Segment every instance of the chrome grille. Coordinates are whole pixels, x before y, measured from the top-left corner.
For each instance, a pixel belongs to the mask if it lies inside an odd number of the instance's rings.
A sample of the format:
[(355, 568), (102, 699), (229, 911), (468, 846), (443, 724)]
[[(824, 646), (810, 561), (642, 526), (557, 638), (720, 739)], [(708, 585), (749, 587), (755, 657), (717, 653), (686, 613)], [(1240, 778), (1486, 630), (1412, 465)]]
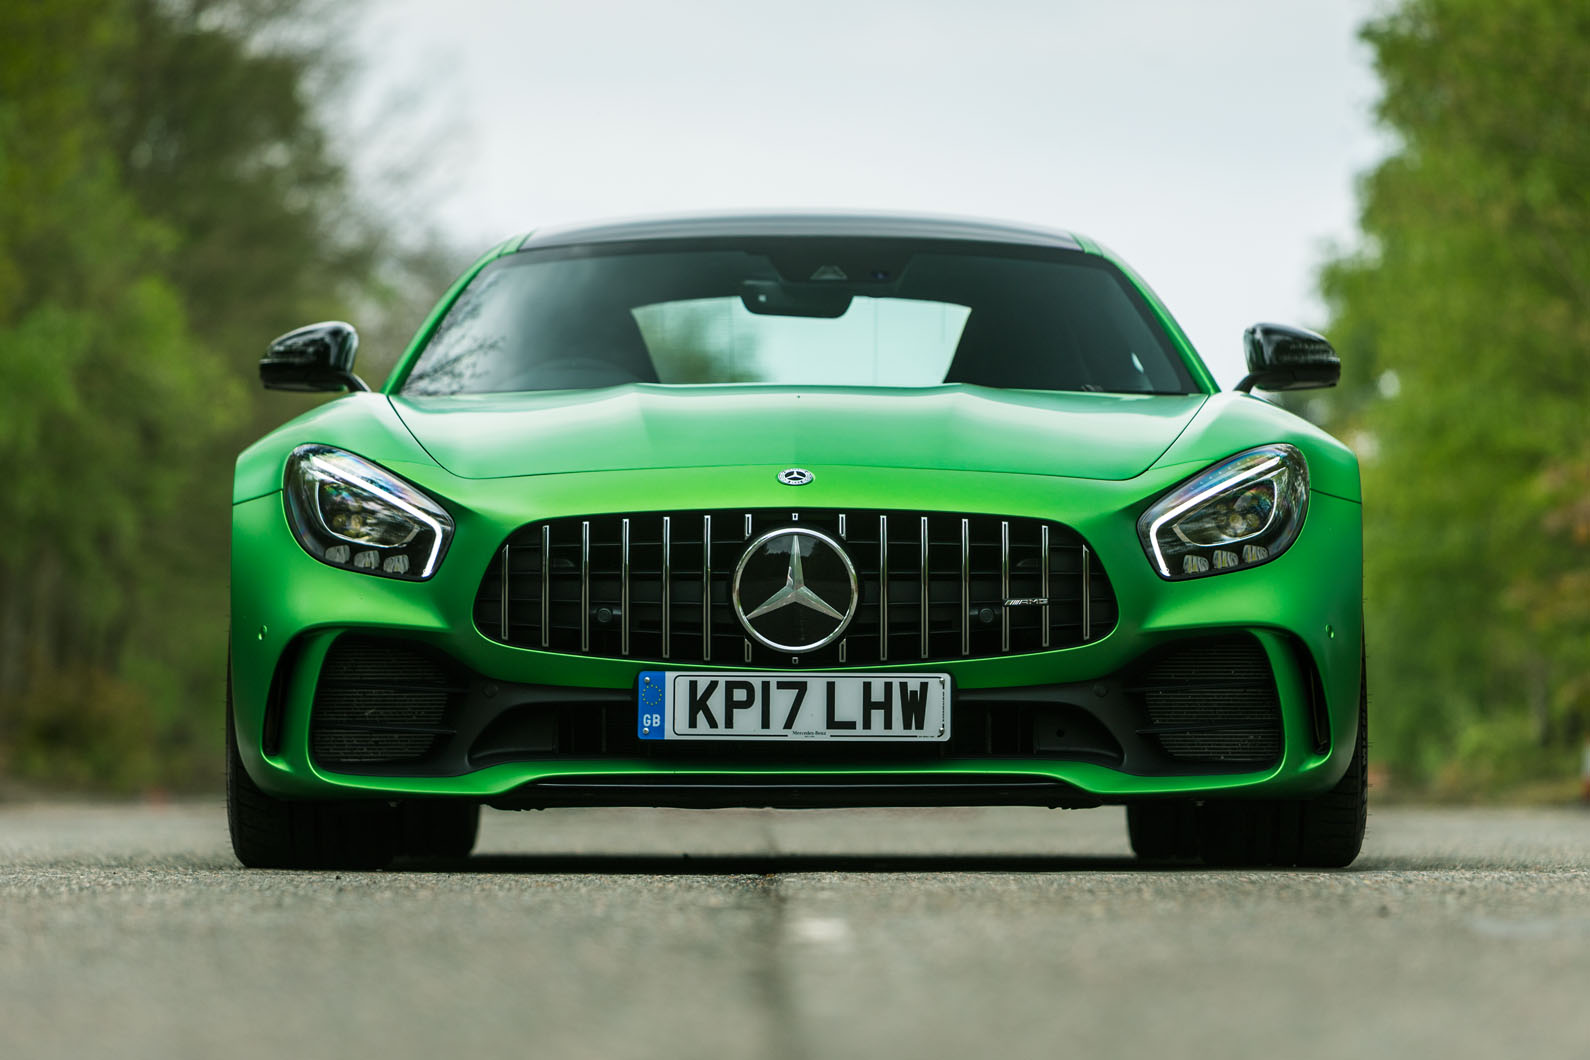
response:
[[(923, 512), (759, 509), (636, 513), (561, 519), (527, 525), (511, 535), (482, 579), (474, 611), (477, 627), (489, 638), (520, 647), (689, 665), (850, 666), (996, 656), (1072, 646), (1106, 635), (1117, 622), (1116, 600), (1109, 579), (1078, 533), (1062, 525), (1035, 519)], [(729, 597), (734, 569), (753, 537), (785, 526), (817, 529), (839, 540), (856, 567), (861, 589), (857, 613), (841, 639), (824, 648), (794, 657), (749, 640), (734, 613)]]

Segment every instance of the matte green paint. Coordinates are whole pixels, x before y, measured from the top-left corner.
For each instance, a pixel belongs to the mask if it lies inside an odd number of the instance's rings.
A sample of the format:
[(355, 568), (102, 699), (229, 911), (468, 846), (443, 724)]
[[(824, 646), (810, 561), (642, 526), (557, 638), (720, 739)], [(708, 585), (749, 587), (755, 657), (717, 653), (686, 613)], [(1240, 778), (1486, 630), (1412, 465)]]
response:
[(590, 471), (762, 464), (838, 464), (1123, 479), (1140, 474), (1165, 452), (1208, 398), (1204, 395), (1157, 396), (999, 390), (958, 384), (928, 388), (821, 388), (782, 386), (676, 386), (631, 384), (581, 392), (540, 392), (392, 399), (398, 414), (437, 462), (461, 478), (491, 478)]
[(1351, 450), (1326, 432), (1264, 400), (1244, 393), (1230, 392), (1210, 397), (1184, 432), (1158, 461), (1159, 466), (1174, 464), (1197, 465), (1196, 470), (1226, 456), (1272, 441), (1286, 441), (1297, 446), (1308, 459), (1311, 490), (1358, 502), (1361, 496), (1358, 460)]
[(434, 466), (434, 461), (408, 431), (383, 393), (354, 392), (322, 405), (266, 435), (241, 453), (236, 466), (233, 496), (234, 504), (282, 489), (286, 454), (299, 445), (318, 441), (350, 450), (402, 474), (402, 466), (412, 464)]
[[(1113, 633), (1083, 646), (1024, 655), (889, 667), (948, 672), (961, 689), (1082, 681), (1108, 675), (1159, 643), (1216, 629), (1248, 629), (1260, 635), (1277, 673), (1286, 732), (1283, 760), (1271, 770), (1222, 776), (1138, 777), (1095, 765), (1058, 761), (943, 760), (928, 767), (889, 762), (824, 767), (816, 754), (806, 772), (891, 774), (1020, 773), (1056, 778), (1107, 799), (1184, 793), (1299, 797), (1325, 790), (1344, 772), (1356, 732), (1361, 638), (1362, 562), (1357, 463), (1343, 445), (1275, 405), (1244, 395), (1162, 397), (993, 391), (964, 386), (912, 389), (630, 386), (595, 391), (416, 399), (359, 393), (330, 402), (269, 434), (240, 455), (234, 492), (232, 642), (236, 730), (245, 767), (261, 788), (281, 796), (497, 795), (552, 775), (765, 772), (686, 758), (508, 763), (452, 778), (385, 778), (334, 774), (315, 766), (308, 752), (309, 713), (319, 662), (338, 632), (353, 629), (397, 632), (443, 649), (482, 675), (506, 681), (622, 689), (656, 660), (595, 658), (510, 647), (488, 639), (472, 626), (473, 595), (503, 540), (517, 527), (544, 518), (664, 508), (800, 507), (981, 512), (1048, 519), (1072, 526), (1086, 538), (1115, 587), (1122, 617)], [(424, 583), (381, 578), (324, 565), (302, 551), (287, 526), (280, 489), (286, 456), (309, 441), (334, 445), (375, 460), (439, 498), (456, 520), (456, 536), (435, 577)], [(1313, 490), (1304, 529), (1287, 553), (1262, 566), (1179, 583), (1157, 577), (1138, 540), (1135, 520), (1154, 498), (1221, 458), (1271, 441), (1295, 444), (1308, 460)], [(283, 751), (268, 759), (259, 750), (266, 695), (282, 652), (297, 638), (303, 650), (287, 688)], [(1332, 725), (1332, 750), (1315, 755), (1294, 643), (1304, 645), (1320, 666)], [(444, 299), (387, 385), (390, 391), (472, 269)], [(797, 491), (776, 482), (776, 472), (793, 464), (811, 469), (816, 480)], [(1197, 378), (1213, 382), (1186, 345)], [(519, 241), (513, 240), (483, 258), (476, 269)]]

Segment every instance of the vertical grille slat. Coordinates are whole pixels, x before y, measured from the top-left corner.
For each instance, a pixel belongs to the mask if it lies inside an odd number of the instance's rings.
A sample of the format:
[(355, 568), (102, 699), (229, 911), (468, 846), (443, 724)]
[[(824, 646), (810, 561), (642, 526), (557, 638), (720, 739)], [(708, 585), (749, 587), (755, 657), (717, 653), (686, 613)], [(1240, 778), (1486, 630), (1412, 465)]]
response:
[(887, 515), (879, 515), (879, 624), (879, 661), (887, 661), (888, 655), (889, 617), (888, 613), (889, 601), (889, 575), (888, 558)]
[(701, 656), (704, 661), (710, 661), (712, 656), (711, 593), (711, 515), (703, 515), (703, 528), (702, 532), (703, 554), (701, 573), (701, 632), (703, 647)]
[(582, 526), (580, 581), (581, 590), (580, 606), (581, 652), (589, 652), (590, 617), (590, 521), (583, 521)]
[(1009, 653), (1010, 649), (1010, 608), (1002, 605), (1004, 600), (1010, 600), (1010, 529), (1008, 520), (1001, 522), (1001, 564), (1000, 568), (1001, 582), (1001, 651)]
[(667, 660), (671, 652), (671, 617), (672, 601), (671, 584), (672, 580), (671, 563), (671, 517), (665, 516), (662, 521), (662, 554), (661, 587), (662, 657)]
[(626, 657), (630, 654), (631, 601), (630, 534), (630, 520), (626, 517), (622, 520), (621, 541), (621, 586), (620, 609), (621, 639), (621, 654)]
[(930, 594), (930, 538), (928, 517), (923, 515), (920, 519), (919, 570), (920, 593), (919, 600), (919, 621), (920, 657), (925, 660), (930, 656), (930, 629), (929, 616)]
[(1091, 558), (1088, 546), (1082, 545), (1081, 551), (1081, 636), (1083, 641), (1091, 640), (1092, 632), (1091, 603)]
[(1050, 527), (1046, 524), (1041, 527), (1040, 534), (1041, 564), (1041, 580), (1040, 595), (1044, 602), (1041, 608), (1041, 646), (1047, 649), (1050, 645), (1051, 634), (1049, 597), (1050, 591), (1050, 567), (1051, 563), (1050, 542)]
[[(879, 511), (786, 510), (634, 512), (557, 519), (528, 524), (500, 546), (480, 584), (475, 605), (476, 625), (484, 636), (513, 646), (693, 666), (719, 661), (765, 667), (872, 666), (892, 662), (987, 657), (1077, 646), (1114, 628), (1117, 610), (1110, 582), (1085, 542), (1071, 528), (1039, 519), (976, 514)], [(735, 566), (751, 539), (782, 526), (810, 528), (838, 539), (856, 569), (860, 602), (844, 635), (831, 645), (796, 654), (779, 651), (748, 639), (730, 603)]]
[(961, 518), (961, 549), (960, 585), (961, 595), (960, 623), (961, 627), (961, 656), (970, 655), (971, 617), (971, 551), (969, 519)]
[(544, 648), (549, 646), (550, 615), (550, 525), (543, 525), (541, 536), (541, 646)]
[(500, 556), (500, 619), (501, 639), (509, 641), (511, 628), (510, 621), (511, 617), (510, 610), (511, 595), (510, 574), (511, 544), (504, 544)]

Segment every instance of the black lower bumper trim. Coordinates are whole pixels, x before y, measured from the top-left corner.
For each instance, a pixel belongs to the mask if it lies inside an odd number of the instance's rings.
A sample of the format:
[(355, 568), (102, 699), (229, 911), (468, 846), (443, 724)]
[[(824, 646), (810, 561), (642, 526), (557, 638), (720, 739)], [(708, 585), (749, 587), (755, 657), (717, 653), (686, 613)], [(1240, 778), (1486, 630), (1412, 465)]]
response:
[[(788, 776), (819, 768), (900, 780), (909, 771), (954, 780), (958, 763), (975, 762), (990, 769), (1043, 768), (1058, 763), (1086, 763), (1137, 776), (1215, 776), (1249, 772), (1279, 762), (1285, 739), (1279, 697), (1264, 646), (1252, 634), (1237, 632), (1171, 640), (1112, 674), (1081, 682), (953, 689), (951, 734), (947, 741), (645, 741), (637, 734), (638, 700), (634, 689), (516, 683), (486, 678), (432, 647), (398, 638), (352, 633), (337, 641), (319, 678), (311, 716), (311, 753), (319, 763), (342, 775), (381, 777), (456, 777), (506, 763), (647, 763), (651, 768), (637, 777), (735, 774), (755, 788), (759, 776)], [(922, 798), (901, 794), (898, 802), (873, 801), (874, 805), (924, 805)], [(966, 803), (1020, 802), (1017, 798), (967, 798)], [(406, 674), (414, 695), (402, 695), (396, 675)], [(591, 805), (618, 804), (614, 796), (592, 797)], [(1316, 737), (1325, 711), (1315, 706)]]
[(958, 776), (904, 781), (891, 777), (783, 777), (774, 779), (735, 775), (679, 778), (592, 779), (562, 778), (528, 784), (489, 803), (498, 809), (530, 809), (601, 806), (703, 808), (825, 808), (1025, 805), (1055, 808), (1085, 808), (1101, 805), (1098, 799), (1070, 785), (1046, 779), (988, 777), (970, 780)]

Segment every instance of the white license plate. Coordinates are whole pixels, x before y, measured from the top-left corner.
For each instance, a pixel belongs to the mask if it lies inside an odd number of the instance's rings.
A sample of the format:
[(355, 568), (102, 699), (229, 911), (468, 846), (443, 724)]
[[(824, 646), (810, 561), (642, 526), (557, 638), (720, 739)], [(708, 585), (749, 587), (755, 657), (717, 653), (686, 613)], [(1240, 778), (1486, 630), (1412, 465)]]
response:
[(788, 739), (831, 740), (947, 740), (950, 734), (949, 675), (913, 673), (822, 674), (778, 672), (696, 672), (646, 671), (638, 680), (638, 736), (645, 740), (765, 740)]

